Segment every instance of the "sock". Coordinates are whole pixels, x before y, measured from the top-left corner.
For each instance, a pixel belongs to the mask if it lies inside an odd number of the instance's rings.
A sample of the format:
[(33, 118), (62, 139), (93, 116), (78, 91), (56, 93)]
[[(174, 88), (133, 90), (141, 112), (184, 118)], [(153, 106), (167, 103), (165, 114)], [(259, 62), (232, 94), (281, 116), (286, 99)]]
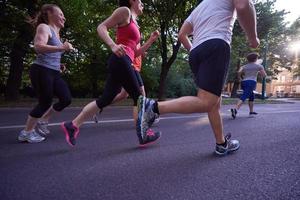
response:
[(33, 130), (29, 131), (25, 131), (24, 129), (24, 133), (26, 134), (30, 134), (29, 133), (33, 132)]
[(218, 144), (216, 145), (222, 145), (220, 146), (226, 147), (227, 145), (227, 141), (225, 139), (225, 142), (221, 144), (216, 143)]
[(158, 103), (156, 100), (155, 103), (153, 105), (153, 112), (159, 115), (160, 114), (158, 108)]

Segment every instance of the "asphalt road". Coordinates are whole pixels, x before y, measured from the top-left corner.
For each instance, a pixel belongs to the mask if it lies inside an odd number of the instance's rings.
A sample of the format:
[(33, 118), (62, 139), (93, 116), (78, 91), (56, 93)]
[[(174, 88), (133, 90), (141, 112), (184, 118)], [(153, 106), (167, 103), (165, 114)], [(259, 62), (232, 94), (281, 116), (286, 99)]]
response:
[(224, 157), (218, 157), (213, 154), (215, 142), (206, 114), (179, 115), (175, 114), (162, 116), (160, 121), (153, 129), (162, 131), (162, 138), (155, 144), (146, 148), (139, 148), (131, 115), (131, 107), (109, 107), (101, 114), (101, 123), (96, 124), (91, 121), (82, 126), (77, 145), (72, 148), (65, 142), (63, 133), (58, 122), (69, 120), (79, 113), (80, 108), (70, 108), (53, 118), (50, 127), (51, 133), (44, 142), (36, 144), (21, 143), (17, 142), (17, 135), (22, 128), (29, 109), (0, 109), (0, 200), (86, 200), (204, 200), (235, 199), (248, 200), (300, 199), (300, 103), (293, 104), (272, 104), (255, 106), (258, 116), (254, 118), (248, 118), (248, 106), (243, 106), (237, 118), (232, 120), (228, 111), (229, 106), (222, 106), (222, 112), (225, 132), (231, 132), (233, 137), (241, 142), (241, 147), (239, 151)]

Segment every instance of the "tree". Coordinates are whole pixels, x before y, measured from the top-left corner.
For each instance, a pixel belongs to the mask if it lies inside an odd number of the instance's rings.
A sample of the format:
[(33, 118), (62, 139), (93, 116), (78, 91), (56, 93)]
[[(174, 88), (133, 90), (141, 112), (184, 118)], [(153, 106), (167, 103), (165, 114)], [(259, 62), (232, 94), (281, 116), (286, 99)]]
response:
[[(5, 17), (1, 22), (1, 26), (8, 29), (1, 31), (1, 35), (3, 34), (5, 35), (1, 42), (5, 43), (10, 41), (9, 37), (12, 33), (13, 42), (12, 46), (8, 49), (4, 49), (4, 55), (8, 56), (10, 64), (5, 93), (5, 100), (17, 100), (19, 97), (19, 90), (21, 83), (22, 78), (22, 74), (24, 67), (24, 61), (26, 54), (29, 50), (29, 45), (32, 40), (32, 29), (29, 24), (25, 22), (26, 15), (34, 16), (36, 11), (37, 0), (31, 0), (29, 1), (3, 1), (3, 9)], [(11, 52), (7, 55), (7, 51)]]
[[(279, 11), (275, 10), (274, 5), (277, 0), (271, 0), (267, 1), (260, 1), (255, 4), (256, 9), (257, 13), (257, 28), (258, 36), (261, 40), (261, 44), (258, 50), (261, 56), (266, 56), (268, 61), (268, 67), (266, 70), (268, 75), (276, 75), (279, 71), (278, 69), (281, 67), (286, 67), (290, 61), (286, 56), (286, 52), (287, 28), (287, 24), (288, 23), (284, 22), (285, 11)], [(232, 96), (236, 95), (236, 91), (238, 88), (239, 82), (237, 78), (237, 72), (242, 64), (246, 61), (244, 57), (250, 52), (255, 50), (251, 49), (247, 46), (247, 42), (244, 34), (241, 28), (237, 22), (233, 33), (232, 46), (232, 57), (229, 72), (227, 83), (233, 83)]]
[(159, 27), (161, 33), (159, 47), (161, 59), (161, 70), (159, 84), (158, 99), (160, 100), (164, 99), (164, 96), (166, 84), (166, 79), (169, 71), (177, 56), (179, 49), (181, 45), (177, 38), (177, 34), (183, 22), (188, 15), (196, 4), (196, 0), (192, 1), (182, 0), (166, 1), (148, 0), (144, 0), (145, 8), (146, 18), (142, 23), (152, 28)]

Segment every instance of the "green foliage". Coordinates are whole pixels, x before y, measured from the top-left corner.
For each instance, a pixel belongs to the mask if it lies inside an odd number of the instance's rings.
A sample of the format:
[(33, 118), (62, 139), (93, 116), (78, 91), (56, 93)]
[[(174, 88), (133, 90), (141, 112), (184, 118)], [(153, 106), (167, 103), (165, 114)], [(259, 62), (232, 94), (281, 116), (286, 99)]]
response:
[[(275, 10), (275, 5), (276, 0), (270, 0), (268, 1), (258, 1), (255, 6), (257, 13), (257, 29), (258, 35), (261, 43), (258, 52), (262, 58), (266, 57), (267, 59), (266, 68), (268, 75), (275, 76), (279, 72), (279, 68), (284, 67), (290, 67), (291, 61), (287, 51), (288, 46), (287, 42), (288, 38), (288, 29), (287, 24), (284, 19), (286, 12), (282, 11)], [(241, 65), (246, 63), (245, 57), (249, 52), (258, 50), (249, 49), (246, 38), (241, 28), (238, 23), (236, 23), (232, 40), (232, 49), (231, 60), (227, 82), (234, 82), (236, 78), (237, 71), (239, 67), (237, 65), (240, 60)]]
[[(0, 28), (0, 91), (8, 76), (10, 63), (9, 56), (14, 43), (19, 43), (26, 51), (24, 62), (24, 72), (22, 78), (23, 86), (30, 83), (28, 74), (30, 65), (35, 58), (35, 53), (31, 45), (25, 44), (17, 39), (20, 32), (25, 30), (28, 36), (33, 37), (34, 32), (25, 21), (27, 16), (32, 15), (34, 10), (38, 10), (44, 3), (53, 3), (59, 5), (63, 11), (67, 20), (62, 33), (62, 39), (70, 41), (77, 50), (64, 55), (62, 62), (66, 64), (68, 70), (64, 75), (75, 97), (96, 97), (102, 93), (107, 73), (106, 64), (110, 51), (98, 37), (96, 31), (98, 24), (111, 15), (112, 11), (117, 7), (117, 0), (103, 0), (99, 1), (89, 0), (77, 0), (27, 1), (8, 0), (0, 2), (0, 26), (5, 28)], [(161, 84), (165, 84), (165, 91), (166, 97), (174, 97), (195, 94), (196, 88), (187, 60), (187, 52), (180, 50), (177, 41), (177, 34), (183, 22), (199, 1), (195, 0), (143, 0), (145, 7), (144, 14), (140, 17), (139, 22), (144, 42), (156, 28), (161, 32), (161, 37), (150, 49), (147, 56), (143, 61), (142, 75), (148, 96), (156, 97), (161, 88)], [(274, 7), (275, 0), (264, 1), (260, 0), (256, 5), (258, 20), (258, 31), (261, 45), (258, 51), (262, 57), (267, 50), (267, 69), (269, 75), (274, 75), (279, 72), (280, 67), (291, 67), (296, 53), (290, 51), (289, 44), (300, 39), (300, 19), (296, 20), (289, 28), (284, 21), (286, 11), (276, 11)], [(244, 34), (240, 26), (236, 22), (232, 42), (231, 59), (227, 82), (235, 82), (238, 67), (246, 62), (245, 55), (250, 51)], [(300, 74), (300, 69), (294, 69), (295, 75)], [(166, 82), (161, 82), (165, 78)]]

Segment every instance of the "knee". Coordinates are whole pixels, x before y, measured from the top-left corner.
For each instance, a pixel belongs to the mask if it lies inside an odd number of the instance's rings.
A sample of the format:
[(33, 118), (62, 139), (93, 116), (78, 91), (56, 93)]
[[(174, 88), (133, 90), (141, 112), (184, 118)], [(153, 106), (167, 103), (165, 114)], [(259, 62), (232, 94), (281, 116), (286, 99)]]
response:
[(70, 105), (72, 101), (71, 98), (65, 98), (67, 99), (63, 99), (61, 100), (57, 103), (53, 105), (53, 109), (58, 112), (62, 111), (63, 109)]
[(124, 99), (125, 99), (129, 96), (128, 93), (124, 92), (126, 93), (122, 93), (121, 98)]
[(43, 102), (45, 103), (40, 103), (31, 111), (29, 115), (32, 117), (37, 118), (41, 118), (46, 111), (51, 107), (52, 103), (50, 102), (51, 103), (47, 102)]
[(220, 109), (220, 106), (218, 101), (216, 100), (205, 100), (204, 104), (207, 112), (210, 112), (216, 109), (218, 109), (216, 110)]
[(71, 98), (67, 98), (69, 99), (65, 99), (62, 103), (64, 107), (64, 108), (70, 105), (72, 102)]

